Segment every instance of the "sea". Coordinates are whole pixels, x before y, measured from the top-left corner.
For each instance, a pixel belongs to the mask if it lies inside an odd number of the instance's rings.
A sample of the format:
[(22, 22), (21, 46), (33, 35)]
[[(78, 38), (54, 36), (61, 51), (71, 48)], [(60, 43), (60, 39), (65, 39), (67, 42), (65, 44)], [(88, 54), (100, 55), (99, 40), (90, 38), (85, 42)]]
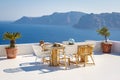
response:
[[(16, 40), (17, 45), (18, 44), (33, 43), (38, 43), (41, 41), (39, 40), (44, 40), (45, 42), (49, 42), (53, 43), (58, 42), (67, 41), (72, 38), (73, 39), (77, 42), (82, 42), (88, 40), (98, 40), (96, 41), (100, 40), (104, 40), (104, 37), (100, 35), (99, 36), (97, 32), (96, 31), (98, 30), (94, 29), (79, 29), (72, 26), (66, 25), (48, 25), (32, 24), (14, 24), (11, 22), (0, 22), (0, 45), (7, 44), (9, 44), (9, 40), (3, 40), (3, 34), (6, 32), (20, 32), (22, 36), (21, 37), (21, 38)], [(109, 40), (113, 40), (120, 41), (120, 29), (110, 29), (111, 36), (110, 34)]]

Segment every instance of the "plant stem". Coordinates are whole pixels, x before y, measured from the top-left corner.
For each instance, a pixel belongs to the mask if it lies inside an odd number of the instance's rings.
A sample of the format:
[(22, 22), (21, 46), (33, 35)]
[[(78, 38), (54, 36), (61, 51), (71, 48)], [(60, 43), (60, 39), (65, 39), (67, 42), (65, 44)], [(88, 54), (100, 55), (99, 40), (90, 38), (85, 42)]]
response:
[(15, 40), (10, 40), (10, 47), (14, 48), (15, 46)]
[(105, 36), (105, 42), (107, 42), (107, 36)]

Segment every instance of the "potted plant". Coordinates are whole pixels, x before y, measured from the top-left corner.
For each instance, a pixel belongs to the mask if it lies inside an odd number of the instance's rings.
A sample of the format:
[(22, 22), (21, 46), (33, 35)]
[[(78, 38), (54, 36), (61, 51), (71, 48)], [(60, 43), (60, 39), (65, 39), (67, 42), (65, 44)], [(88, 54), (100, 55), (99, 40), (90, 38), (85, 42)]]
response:
[(112, 42), (111, 44), (111, 42), (107, 42), (109, 41), (107, 40), (110, 35), (110, 33), (107, 27), (105, 27), (105, 26), (97, 30), (98, 34), (101, 34), (99, 35), (104, 36), (105, 40), (105, 41), (101, 43), (101, 46), (103, 53), (111, 53)]
[(10, 40), (10, 45), (4, 49), (6, 49), (7, 58), (10, 59), (16, 58), (17, 50), (16, 46), (15, 45), (16, 39), (20, 38), (21, 36), (22, 35), (18, 32), (12, 32), (14, 33), (10, 32), (7, 32), (3, 34), (3, 39), (6, 40)]

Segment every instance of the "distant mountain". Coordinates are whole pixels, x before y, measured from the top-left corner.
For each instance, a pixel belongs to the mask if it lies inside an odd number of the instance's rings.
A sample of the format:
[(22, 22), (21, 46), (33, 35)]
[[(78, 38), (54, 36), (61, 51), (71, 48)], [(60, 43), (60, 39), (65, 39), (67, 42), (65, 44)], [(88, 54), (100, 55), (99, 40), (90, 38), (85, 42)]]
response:
[(14, 23), (21, 24), (38, 24), (53, 25), (72, 25), (76, 24), (79, 20), (81, 16), (85, 15), (87, 14), (82, 12), (78, 12), (70, 11), (72, 12), (62, 13), (56, 13), (58, 12), (51, 14), (53, 15), (49, 15), (40, 17), (27, 17), (25, 16), (15, 21)]
[(110, 28), (120, 28), (120, 13), (116, 13), (115, 12), (111, 13), (106, 13), (96, 14), (90, 13), (92, 14), (87, 14), (83, 16), (80, 18), (78, 23), (74, 25), (77, 29), (78, 28), (91, 29), (96, 28), (94, 29), (99, 28), (103, 26), (106, 26)]

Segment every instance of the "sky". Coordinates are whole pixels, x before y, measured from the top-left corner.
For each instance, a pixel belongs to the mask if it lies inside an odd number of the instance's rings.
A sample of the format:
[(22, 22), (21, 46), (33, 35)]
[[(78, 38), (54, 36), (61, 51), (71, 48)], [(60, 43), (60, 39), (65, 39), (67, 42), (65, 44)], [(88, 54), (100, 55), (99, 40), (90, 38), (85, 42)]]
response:
[(116, 12), (120, 12), (120, 0), (0, 0), (0, 21), (13, 21), (18, 19), (22, 17), (22, 16), (35, 17), (39, 17), (45, 15), (49, 15), (55, 12), (63, 12), (76, 11), (88, 13), (96, 13), (94, 14), (104, 13), (109, 12), (107, 13)]

